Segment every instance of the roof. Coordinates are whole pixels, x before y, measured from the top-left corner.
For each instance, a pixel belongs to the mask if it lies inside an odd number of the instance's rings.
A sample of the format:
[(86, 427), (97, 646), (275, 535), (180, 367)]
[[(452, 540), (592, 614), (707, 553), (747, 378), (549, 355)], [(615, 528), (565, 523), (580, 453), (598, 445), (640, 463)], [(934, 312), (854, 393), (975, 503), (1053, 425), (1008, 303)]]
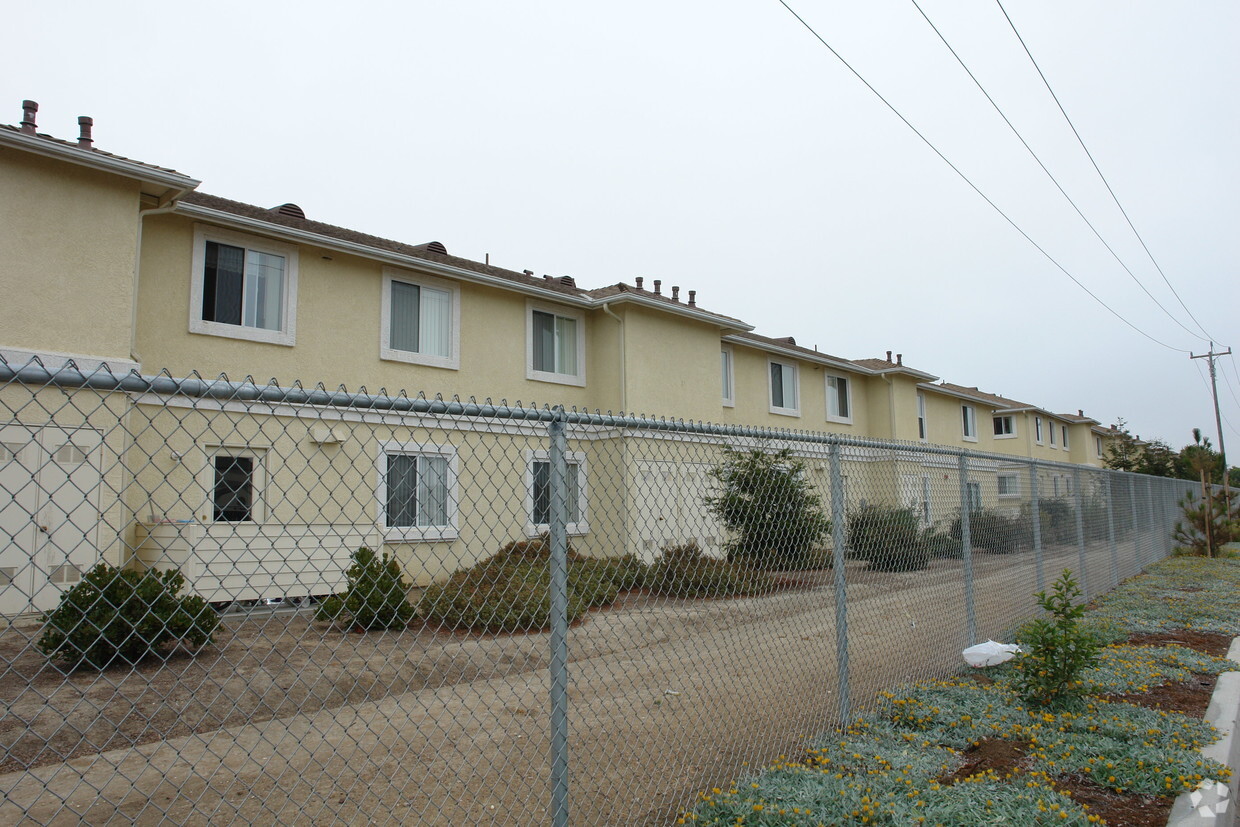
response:
[(918, 378), (932, 381), (939, 378), (927, 372), (912, 368), (899, 362), (892, 362), (888, 359), (867, 358), (858, 360), (852, 360), (854, 364), (859, 365), (880, 374), (893, 373), (902, 373)]
[(196, 187), (201, 182), (173, 169), (131, 159), (93, 147), (87, 147), (43, 133), (29, 134), (14, 125), (0, 124), (0, 143), (5, 143), (42, 154), (92, 167), (105, 169), (137, 179), (185, 189)]
[(806, 360), (833, 366), (863, 374), (873, 374), (874, 371), (845, 358), (833, 356), (827, 353), (797, 345), (793, 337), (773, 338), (749, 332), (741, 332), (724, 337), (729, 341), (756, 347), (760, 349), (792, 356)]
[(1012, 399), (981, 391), (976, 387), (965, 387), (946, 382), (942, 382), (928, 387), (947, 391), (953, 395), (967, 397), (990, 405), (998, 410), (1018, 410), (1022, 409), (1035, 410), (1039, 407)]

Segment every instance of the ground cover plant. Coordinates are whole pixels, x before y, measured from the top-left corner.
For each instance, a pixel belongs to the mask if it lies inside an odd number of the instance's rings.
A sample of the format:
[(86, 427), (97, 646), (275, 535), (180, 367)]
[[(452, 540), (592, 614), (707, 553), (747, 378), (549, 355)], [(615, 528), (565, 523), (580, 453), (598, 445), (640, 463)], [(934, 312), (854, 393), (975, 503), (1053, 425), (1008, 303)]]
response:
[[(1040, 644), (1049, 644), (1056, 634), (1083, 635), (1111, 643), (1089, 659), (1073, 656), (1072, 692), (1061, 693), (1054, 704), (1030, 703), (1025, 675), (1036, 658), (1023, 666), (1017, 662), (945, 680), (924, 682), (882, 693), (874, 710), (842, 730), (811, 739), (802, 755), (772, 764), (750, 778), (704, 792), (677, 823), (711, 825), (938, 825), (1165, 824), (1171, 800), (1207, 779), (1227, 780), (1231, 769), (1201, 757), (1199, 750), (1218, 736), (1204, 721), (1158, 705), (1175, 694), (1164, 691), (1188, 684), (1202, 684), (1207, 697), (1216, 675), (1240, 665), (1172, 641), (1208, 642), (1218, 652), (1240, 629), (1240, 561), (1175, 558), (1160, 562), (1081, 613), (1074, 611), (1071, 578), (1062, 579), (1042, 600), (1051, 617), (1043, 622)], [(1025, 642), (1038, 644), (1036, 629)]]

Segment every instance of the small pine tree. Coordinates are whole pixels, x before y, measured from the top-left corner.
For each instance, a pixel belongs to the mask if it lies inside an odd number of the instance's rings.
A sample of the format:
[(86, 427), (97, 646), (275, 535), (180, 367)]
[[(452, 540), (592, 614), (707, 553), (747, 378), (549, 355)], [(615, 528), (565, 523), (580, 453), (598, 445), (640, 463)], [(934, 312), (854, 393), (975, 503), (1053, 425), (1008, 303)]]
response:
[(381, 557), (369, 548), (361, 547), (351, 555), (353, 563), (346, 571), (347, 585), (345, 590), (325, 600), (316, 613), (316, 619), (349, 625), (365, 630), (378, 630), (402, 627), (408, 624), (415, 615), (415, 610), (407, 598), (409, 584), (403, 579), (400, 564), (385, 551)]
[(1207, 557), (1220, 557), (1223, 545), (1240, 539), (1240, 503), (1233, 501), (1231, 511), (1228, 515), (1228, 505), (1222, 490), (1208, 490), (1208, 499), (1189, 492), (1181, 501), (1182, 516), (1177, 522), (1172, 536), (1178, 546), (1188, 554)]
[(759, 449), (739, 451), (727, 447), (723, 463), (709, 472), (721, 485), (721, 494), (704, 498), (704, 504), (734, 535), (728, 546), (729, 560), (772, 569), (802, 567), (813, 548), (824, 540), (831, 526), (813, 486), (806, 478), (803, 462), (794, 458), (789, 448), (770, 453)]
[(1074, 603), (1082, 594), (1069, 569), (1065, 570), (1049, 592), (1037, 592), (1035, 597), (1039, 606), (1050, 614), (1050, 618), (1040, 618), (1026, 625), (1019, 637), (1025, 653), (1015, 664), (1017, 675), (1014, 686), (1025, 702), (1035, 706), (1056, 705), (1081, 696), (1086, 689), (1081, 677), (1085, 670), (1097, 664), (1103, 644), (1091, 633), (1080, 626), (1079, 621), (1085, 611), (1084, 606)]

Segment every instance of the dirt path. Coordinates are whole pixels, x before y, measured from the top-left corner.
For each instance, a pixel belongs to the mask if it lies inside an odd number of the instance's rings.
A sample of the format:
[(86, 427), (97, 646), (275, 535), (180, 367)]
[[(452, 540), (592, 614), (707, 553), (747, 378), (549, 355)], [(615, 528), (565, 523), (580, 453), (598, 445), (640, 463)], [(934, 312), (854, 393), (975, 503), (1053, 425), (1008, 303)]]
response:
[[(18, 657), (9, 659), (0, 689), (9, 706), (0, 735), (11, 759), (39, 765), (0, 776), (0, 822), (66, 823), (255, 822), (322, 824), (395, 821), (425, 824), (545, 824), (548, 780), (546, 635), (481, 638), (416, 631), (390, 635), (339, 636), (296, 616), (277, 616), (233, 626), (215, 658), (178, 659), (164, 666), (92, 680), (60, 677)], [(726, 782), (797, 748), (800, 739), (836, 724), (839, 714), (834, 597), (829, 572), (819, 585), (751, 600), (679, 601), (631, 595), (619, 606), (593, 615), (570, 632), (570, 750), (573, 824), (664, 824), (700, 790)], [(936, 560), (928, 571), (886, 575), (848, 564), (849, 662), (854, 709), (886, 686), (954, 670), (967, 637), (960, 561)], [(975, 556), (978, 637), (999, 636), (1032, 611), (1035, 580), (1032, 554)], [(1087, 575), (1095, 593), (1113, 580), (1109, 546), (1090, 548)], [(1048, 552), (1043, 569), (1048, 580), (1079, 560), (1075, 547)], [(1120, 545), (1121, 578), (1138, 571), (1131, 542)], [(49, 758), (80, 753), (66, 762)]]

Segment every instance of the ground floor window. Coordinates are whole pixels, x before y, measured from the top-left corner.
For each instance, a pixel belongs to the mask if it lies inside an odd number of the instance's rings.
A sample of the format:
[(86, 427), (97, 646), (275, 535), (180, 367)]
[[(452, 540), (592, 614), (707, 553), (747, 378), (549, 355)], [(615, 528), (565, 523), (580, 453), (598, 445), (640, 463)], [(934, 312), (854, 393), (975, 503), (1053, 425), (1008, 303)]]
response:
[(451, 539), (456, 538), (456, 453), (453, 447), (411, 443), (384, 443), (379, 458), (379, 486), (378, 499), (381, 511), (380, 522), (384, 529), (385, 539), (389, 541)]
[[(549, 530), (551, 510), (551, 466), (548, 451), (529, 451), (527, 455), (526, 496), (527, 534), (533, 536)], [(586, 500), (586, 459), (583, 453), (569, 452), (567, 456), (566, 479), (566, 521), (568, 534), (583, 534), (588, 532)]]

